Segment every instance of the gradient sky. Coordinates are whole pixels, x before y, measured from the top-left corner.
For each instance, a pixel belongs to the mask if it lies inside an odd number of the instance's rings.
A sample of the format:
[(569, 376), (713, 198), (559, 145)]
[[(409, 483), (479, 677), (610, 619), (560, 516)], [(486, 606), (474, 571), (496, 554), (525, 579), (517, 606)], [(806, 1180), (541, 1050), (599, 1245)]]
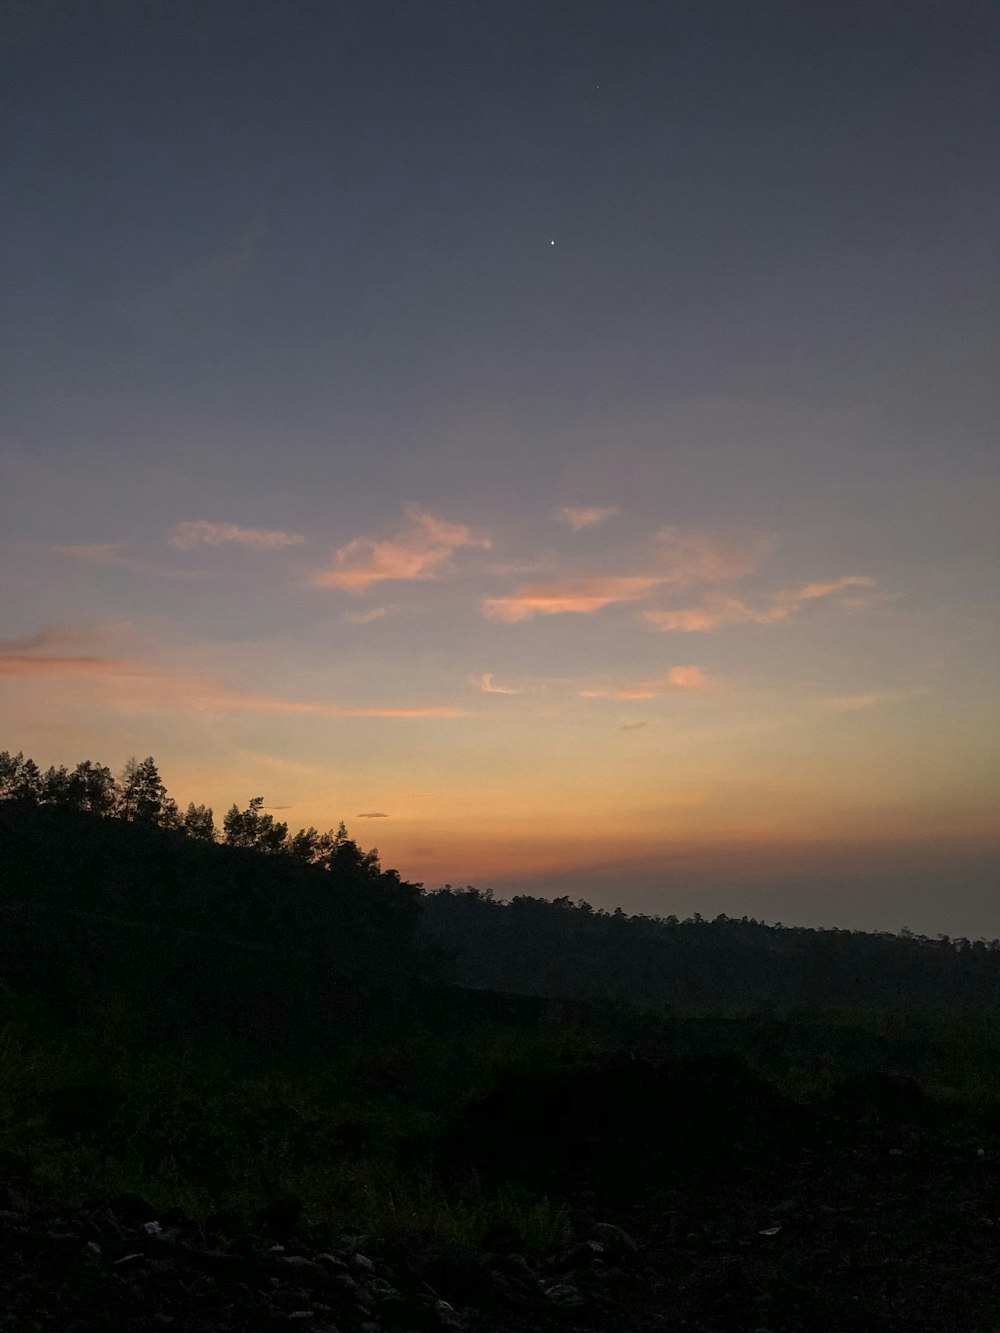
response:
[(26, 3), (5, 5), (3, 69), (0, 745), (53, 764), (154, 754), (173, 795), (225, 807), (259, 793), (295, 827), (339, 822), (409, 878), (570, 896), (652, 912), (748, 913), (788, 922), (999, 935), (998, 351), (998, 12), (993, 3), (528, 1)]

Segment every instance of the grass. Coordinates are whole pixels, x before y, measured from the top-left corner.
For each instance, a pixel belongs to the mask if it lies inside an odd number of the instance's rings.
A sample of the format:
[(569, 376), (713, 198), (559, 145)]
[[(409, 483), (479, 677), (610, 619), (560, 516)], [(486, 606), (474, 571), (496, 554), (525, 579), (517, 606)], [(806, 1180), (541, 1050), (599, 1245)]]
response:
[[(465, 1103), (492, 1090), (503, 1071), (570, 1064), (607, 1046), (607, 1038), (577, 1029), (523, 1031), (486, 1021), (464, 1031), (422, 1031), (399, 1026), (310, 1061), (216, 1037), (194, 1049), (150, 1050), (113, 1005), (101, 1023), (61, 1030), (0, 994), (8, 1016), (0, 1024), (0, 1154), (29, 1164), (31, 1192), (52, 1204), (75, 1205), (95, 1197), (137, 1192), (162, 1211), (175, 1205), (200, 1222), (219, 1209), (249, 1218), (287, 1190), (303, 1198), (305, 1222), (399, 1241), (420, 1238), (439, 1245), (477, 1247), (496, 1226), (513, 1228), (527, 1254), (551, 1253), (568, 1236), (569, 1220), (559, 1201), (510, 1188), (486, 1189), (479, 1181), (446, 1190), (420, 1154)], [(759, 1041), (754, 1023), (721, 1025), (713, 1018), (675, 1021), (684, 1045), (708, 1051), (714, 1039), (744, 1054), (753, 1069), (798, 1103), (821, 1103), (834, 1081), (860, 1062), (879, 1067), (885, 1036), (856, 1025), (846, 1046), (842, 1019), (826, 1028), (817, 1015)], [(911, 1072), (930, 1093), (956, 1109), (1000, 1125), (1000, 1084), (992, 1033), (965, 1029), (913, 1044)]]
[(566, 1211), (547, 1199), (508, 1187), (490, 1191), (474, 1180), (460, 1190), (446, 1190), (422, 1160), (400, 1166), (397, 1152), (406, 1142), (428, 1143), (464, 1099), (491, 1085), (497, 1071), (525, 1052), (508, 1038), (477, 1042), (409, 1043), (405, 1050), (359, 1050), (305, 1070), (240, 1060), (236, 1050), (155, 1054), (109, 1040), (107, 1028), (98, 1041), (26, 1027), (15, 1019), (0, 1026), (0, 1151), (29, 1163), (31, 1194), (50, 1204), (75, 1206), (93, 1198), (135, 1191), (161, 1211), (177, 1206), (200, 1223), (214, 1211), (231, 1211), (249, 1220), (280, 1193), (293, 1192), (303, 1199), (305, 1222), (399, 1241), (418, 1238), (437, 1244), (475, 1248), (498, 1225), (514, 1228), (527, 1254), (551, 1253), (569, 1236)]

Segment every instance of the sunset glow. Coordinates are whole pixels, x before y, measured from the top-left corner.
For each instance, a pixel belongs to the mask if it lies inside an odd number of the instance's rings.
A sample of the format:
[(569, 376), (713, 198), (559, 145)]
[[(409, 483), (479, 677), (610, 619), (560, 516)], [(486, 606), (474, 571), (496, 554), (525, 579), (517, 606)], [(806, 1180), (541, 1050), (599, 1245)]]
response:
[[(114, 36), (82, 7), (71, 39), (37, 19), (6, 97), (17, 109), (7, 233), (7, 390), (0, 420), (0, 746), (50, 764), (154, 755), (172, 796), (225, 808), (260, 792), (294, 826), (347, 827), (408, 879), (572, 896), (638, 911), (750, 912), (771, 920), (996, 934), (1000, 688), (995, 226), (998, 205), (971, 22), (945, 49), (929, 20), (900, 56), (896, 21), (874, 6), (847, 41), (834, 6), (817, 59), (833, 110), (815, 100), (796, 53), (815, 50), (804, 5), (778, 44), (741, 16), (742, 47), (717, 16), (689, 26), (666, 7), (596, 9), (577, 32), (538, 11), (515, 38), (501, 8), (402, 7), (388, 36), (377, 13), (272, 6), (259, 31), (218, 14), (165, 40), (139, 12)], [(968, 73), (934, 79), (938, 60)]]

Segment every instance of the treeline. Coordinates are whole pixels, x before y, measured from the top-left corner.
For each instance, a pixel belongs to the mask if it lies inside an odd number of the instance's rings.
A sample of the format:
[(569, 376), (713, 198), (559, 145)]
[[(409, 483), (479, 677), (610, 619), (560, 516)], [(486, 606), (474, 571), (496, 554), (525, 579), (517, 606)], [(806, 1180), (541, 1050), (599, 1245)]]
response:
[(216, 834), (211, 810), (198, 805), (179, 815), (151, 759), (127, 764), (119, 780), (100, 764), (41, 772), (30, 760), (0, 754), (0, 984), (39, 1004), (61, 1025), (129, 1025), (143, 1041), (172, 1040), (185, 1032), (203, 1034), (215, 1028), (280, 1042), (348, 1040), (385, 1005), (398, 1004), (412, 978), (439, 975), (439, 962), (418, 931), (422, 888), (381, 867), (376, 849), (362, 851), (343, 828), (323, 834), (310, 827), (292, 835), (253, 799), (243, 811), (234, 805)]
[(243, 811), (234, 803), (224, 817), (221, 832), (217, 830), (213, 808), (191, 802), (183, 813), (168, 793), (152, 756), (140, 761), (130, 757), (118, 779), (108, 767), (87, 760), (73, 768), (51, 766), (43, 772), (33, 759), (4, 751), (0, 753), (0, 801), (23, 807), (52, 806), (179, 832), (197, 840), (282, 855), (302, 864), (359, 871), (362, 875), (378, 871), (378, 849), (363, 853), (349, 837), (342, 821), (335, 831), (320, 832), (311, 826), (291, 835), (288, 824), (277, 820), (264, 810), (264, 797), (254, 796)]
[(551, 901), (521, 895), (504, 902), (488, 891), (448, 888), (424, 897), (421, 926), (426, 938), (454, 958), (455, 980), (463, 984), (567, 998), (617, 1000), (658, 1007), (735, 1008), (750, 1011), (824, 1010), (939, 1013), (958, 1011), (1000, 1015), (1000, 941), (921, 937), (905, 930), (898, 934), (767, 925), (753, 918), (628, 915), (619, 908), (607, 911), (564, 897)]

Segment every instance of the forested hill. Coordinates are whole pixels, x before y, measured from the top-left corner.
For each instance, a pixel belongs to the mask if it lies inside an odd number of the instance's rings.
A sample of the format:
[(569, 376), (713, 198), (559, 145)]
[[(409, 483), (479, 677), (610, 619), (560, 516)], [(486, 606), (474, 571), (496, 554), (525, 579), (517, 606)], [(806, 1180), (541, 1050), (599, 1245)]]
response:
[(193, 1025), (202, 1030), (214, 1025), (255, 1035), (327, 1030), (332, 1014), (344, 1028), (434, 966), (418, 936), (421, 889), (380, 866), (376, 851), (362, 852), (343, 827), (323, 835), (311, 828), (292, 835), (263, 811), (260, 797), (226, 815), (220, 841), (211, 809), (191, 806), (183, 816), (166, 793), (152, 759), (128, 766), (120, 782), (98, 764), (42, 774), (23, 757), (0, 754), (0, 983), (37, 1000), (62, 1023), (125, 1022), (167, 1038)]
[[(423, 935), (454, 958), (454, 979), (463, 984), (554, 996), (624, 1000), (645, 1005), (705, 1008), (910, 1011), (929, 1013), (992, 1013), (1000, 1007), (1000, 941), (923, 937), (904, 930), (898, 934), (769, 925), (750, 918), (653, 917), (594, 909), (589, 903), (565, 897), (552, 901), (519, 895), (507, 903), (475, 888), (447, 889), (425, 896), (421, 921)], [(664, 884), (664, 899), (669, 902), (669, 883)]]
[(191, 804), (183, 814), (169, 797), (152, 759), (129, 763), (119, 780), (97, 763), (41, 772), (30, 760), (3, 752), (0, 763), (0, 980), (63, 1007), (67, 1021), (80, 1012), (80, 996), (91, 995), (89, 1013), (127, 1002), (165, 1026), (221, 1021), (281, 1032), (353, 1021), (418, 978), (523, 994), (705, 1010), (897, 1012), (988, 1016), (1000, 1008), (1000, 942), (770, 926), (751, 919), (630, 916), (562, 898), (554, 902), (522, 896), (505, 903), (477, 889), (425, 891), (380, 865), (377, 850), (362, 851), (341, 824), (337, 831), (291, 830), (264, 811), (262, 797), (228, 810), (219, 833), (211, 809)]

